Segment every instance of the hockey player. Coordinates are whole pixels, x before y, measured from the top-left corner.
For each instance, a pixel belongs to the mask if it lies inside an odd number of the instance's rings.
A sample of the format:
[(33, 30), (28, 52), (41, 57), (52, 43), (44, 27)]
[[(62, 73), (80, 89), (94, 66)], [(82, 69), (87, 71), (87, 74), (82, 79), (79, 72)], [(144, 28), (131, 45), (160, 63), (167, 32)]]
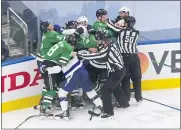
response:
[(76, 41), (76, 43), (77, 43), (75, 47), (77, 51), (78, 50), (88, 50), (90, 48), (95, 47), (97, 46), (95, 38), (93, 34), (92, 33), (93, 31), (90, 25), (88, 25), (88, 18), (84, 16), (82, 16), (78, 18), (77, 21), (77, 27), (75, 31), (72, 36), (75, 37)]
[(130, 15), (130, 9), (126, 7), (121, 7), (119, 10), (119, 14), (116, 19), (115, 22), (119, 22), (117, 21), (121, 20)]
[[(96, 106), (101, 109), (102, 107), (102, 102), (98, 95), (97, 94), (93, 88), (92, 90), (92, 83), (89, 77), (88, 73), (84, 67), (81, 61), (75, 56), (75, 52), (73, 52), (73, 50), (72, 46), (65, 41), (61, 41), (56, 44), (48, 51), (44, 57), (46, 60), (50, 60), (55, 62), (60, 65), (61, 65), (61, 69), (63, 72), (66, 78), (66, 83), (64, 88), (60, 88), (59, 91), (60, 104), (63, 112), (62, 114), (56, 115), (56, 117), (58, 117), (68, 119), (69, 115), (68, 105), (67, 96), (68, 93), (73, 91), (78, 85), (84, 90), (89, 98), (92, 99)], [(56, 72), (60, 71), (59, 70), (58, 66), (57, 68), (56, 66)], [(75, 42), (76, 41), (68, 40), (69, 41), (72, 43), (73, 42)], [(47, 70), (46, 66), (44, 69)]]
[[(101, 46), (99, 46), (98, 42), (95, 38), (96, 32), (92, 26), (90, 25), (88, 25), (88, 18), (84, 16), (82, 16), (77, 19), (78, 24), (77, 28), (73, 36), (75, 37), (76, 41), (76, 46), (75, 44), (76, 50), (76, 51), (80, 51), (80, 50), (85, 52), (87, 49), (87, 53), (89, 53), (95, 48), (101, 49)], [(100, 84), (102, 84), (106, 77), (105, 78), (105, 73), (101, 75), (98, 76), (98, 72), (99, 74), (102, 70), (102, 72), (106, 72), (106, 70), (102, 69), (99, 71), (94, 71), (99, 69), (96, 69), (100, 67), (102, 68), (106, 68), (105, 63), (100, 63), (100, 62), (95, 60), (87, 61), (85, 59), (84, 64), (90, 75), (92, 82), (96, 84), (95, 87), (95, 89), (98, 93), (100, 89)], [(100, 32), (101, 31), (97, 32), (100, 33)]]
[(98, 9), (96, 12), (97, 21), (94, 22), (92, 26), (93, 26), (93, 28), (96, 32), (101, 31), (99, 32), (104, 32), (110, 37), (115, 37), (114, 31), (107, 27), (106, 23), (108, 18), (107, 17), (107, 11), (104, 9)]
[[(78, 89), (73, 90), (71, 93), (71, 101), (70, 99), (71, 105), (71, 110), (76, 110), (83, 109), (85, 104), (85, 102), (83, 100), (83, 92), (81, 87), (80, 89), (78, 85), (77, 88)], [(76, 40), (79, 39), (79, 42), (83, 45), (78, 46), (80, 47), (79, 49), (85, 46), (84, 45), (83, 43), (87, 43), (85, 42), (88, 41), (81, 38), (80, 37), (79, 35), (77, 38), (78, 39), (75, 39), (75, 36), (77, 36), (77, 34), (82, 33), (81, 34), (83, 33), (83, 29), (82, 28), (78, 30), (77, 31), (77, 26), (78, 26), (80, 25), (76, 22), (78, 21), (76, 21), (70, 20), (72, 21), (67, 21), (69, 22), (65, 23), (65, 30), (73, 30), (74, 28), (74, 33), (73, 31), (71, 35), (73, 36), (71, 38), (75, 40)], [(78, 48), (75, 44), (74, 47), (74, 51), (78, 50)], [(88, 39), (87, 37), (86, 39)], [(81, 32), (80, 31), (81, 29)]]
[[(71, 38), (75, 40), (73, 41), (76, 41), (74, 45), (72, 44), (74, 46), (74, 50), (77, 51), (83, 51), (89, 53), (89, 48), (93, 48), (97, 46), (97, 40), (96, 42), (95, 38), (93, 34), (92, 35), (93, 31), (90, 25), (88, 25), (88, 18), (84, 16), (82, 16), (77, 19), (77, 23), (74, 22), (75, 25), (74, 26), (69, 23), (70, 24), (67, 24), (66, 28), (71, 29), (73, 27), (77, 26), (75, 32), (73, 33)], [(72, 90), (74, 91), (71, 93), (73, 102), (74, 101), (78, 103), (73, 103), (72, 106), (80, 106), (75, 109), (82, 109), (85, 104), (85, 101), (83, 101), (83, 97), (84, 99), (86, 98), (85, 93), (83, 95), (81, 87), (76, 90)], [(89, 62), (84, 60), (83, 63), (85, 67), (86, 67)], [(89, 73), (91, 73), (90, 71)], [(73, 25), (73, 22), (72, 23)]]
[(43, 58), (43, 57), (52, 46), (58, 42), (61, 41), (65, 40), (67, 38), (63, 35), (62, 35), (59, 33), (55, 31), (54, 30), (54, 26), (52, 25), (47, 21), (45, 23), (44, 21), (41, 25), (40, 29), (43, 33), (41, 47), (38, 55)]
[[(65, 36), (58, 33), (59, 32), (54, 31), (54, 29), (53, 25), (52, 25), (46, 21), (46, 22), (41, 23), (40, 29), (43, 33), (41, 47), (39, 53), (38, 52), (37, 62), (40, 72), (44, 80), (44, 84), (42, 94), (42, 98), (40, 106), (40, 114), (46, 114), (46, 112), (50, 111), (53, 99), (54, 98), (56, 97), (56, 94), (58, 83), (57, 77), (60, 75), (54, 74), (52, 73), (51, 67), (57, 67), (57, 64), (54, 62), (46, 60), (39, 60), (43, 58), (45, 58), (44, 57), (51, 47), (56, 44), (56, 43), (60, 41), (65, 40)], [(46, 66), (46, 71), (45, 71), (44, 67), (45, 68)], [(61, 77), (58, 78), (61, 79)]]
[(81, 37), (88, 37), (89, 35), (87, 28), (88, 24), (88, 18), (86, 16), (82, 16), (78, 18), (77, 21), (78, 24), (77, 29), (80, 28), (84, 31), (83, 32), (80, 36)]
[(59, 32), (61, 34), (63, 32), (64, 28), (57, 24), (55, 24), (54, 27), (54, 31)]
[[(67, 24), (69, 24), (69, 26), (72, 26), (71, 28), (68, 29), (68, 28), (61, 27), (60, 25), (56, 24), (54, 25), (54, 31), (58, 32), (59, 33), (63, 35), (72, 35), (75, 32), (77, 25), (76, 25), (75, 21), (69, 21), (66, 23), (66, 26), (68, 26)], [(72, 26), (73, 24), (75, 24), (75, 26)], [(70, 25), (71, 24), (71, 25)]]

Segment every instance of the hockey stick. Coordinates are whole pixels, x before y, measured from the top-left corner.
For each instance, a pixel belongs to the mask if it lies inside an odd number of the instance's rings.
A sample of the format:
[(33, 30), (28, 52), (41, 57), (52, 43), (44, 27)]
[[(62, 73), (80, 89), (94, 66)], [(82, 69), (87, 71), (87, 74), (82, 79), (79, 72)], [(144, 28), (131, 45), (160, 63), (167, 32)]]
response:
[[(96, 106), (93, 102), (93, 106), (94, 104), (92, 111), (90, 110), (89, 109), (88, 114), (90, 114), (92, 116), (97, 116), (97, 117), (101, 115), (102, 111), (102, 109), (99, 105), (98, 107), (100, 110), (100, 112), (98, 113), (94, 112), (94, 110)], [(100, 96), (99, 94), (98, 96)]]
[[(92, 116), (88, 119), (91, 121), (93, 116), (93, 114), (90, 114), (89, 110), (88, 113)], [(95, 106), (93, 103), (93, 107), (92, 112), (94, 112)]]
[[(174, 69), (181, 69), (179, 68), (170, 66), (172, 65), (163, 64), (165, 66), (170, 67)], [(159, 64), (161, 63), (153, 60), (150, 61), (158, 64)]]
[(38, 61), (39, 61), (43, 62), (45, 59), (39, 57), (31, 53), (32, 58), (33, 57)]
[(38, 117), (40, 115), (33, 115), (28, 117), (23, 121), (23, 122), (18, 125), (15, 129), (17, 129), (27, 121), (32, 118), (34, 117)]
[(169, 108), (179, 111), (181, 111), (180, 109), (173, 107), (169, 105), (164, 104), (153, 100), (145, 98), (142, 99), (155, 103), (156, 103)]
[[(163, 106), (171, 108), (176, 110), (181, 111), (180, 109), (167, 105), (153, 100), (145, 98), (142, 99), (155, 103), (159, 104)], [(163, 64), (164, 65), (171, 68), (172, 66), (171, 65)], [(151, 60), (152, 62), (160, 64), (159, 62)], [(181, 68), (173, 67), (175, 69), (179, 69)]]

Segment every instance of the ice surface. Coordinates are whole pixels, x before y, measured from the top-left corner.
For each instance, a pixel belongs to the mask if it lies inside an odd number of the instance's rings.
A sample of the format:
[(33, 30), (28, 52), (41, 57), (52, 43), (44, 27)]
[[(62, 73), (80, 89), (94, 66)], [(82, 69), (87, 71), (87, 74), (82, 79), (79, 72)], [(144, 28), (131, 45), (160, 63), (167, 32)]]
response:
[[(89, 117), (90, 117), (87, 112), (87, 109), (79, 111), (75, 111), (71, 112), (71, 119), (67, 122), (63, 120), (50, 120), (52, 119), (41, 120), (38, 118), (34, 117), (29, 120), (23, 124), (20, 128), (180, 128), (180, 111), (175, 110), (164, 106), (147, 101), (144, 100), (140, 106), (137, 106), (134, 98), (130, 101), (131, 107), (127, 109), (116, 109), (115, 112), (115, 116), (111, 119), (101, 120), (101, 118), (99, 117), (93, 117), (92, 121), (89, 121)], [(144, 91), (143, 93), (143, 97), (157, 101), (180, 109), (180, 89), (172, 89), (168, 90), (164, 90)], [(29, 109), (25, 109), (2, 114), (2, 128), (14, 128), (16, 127), (29, 116), (36, 114), (38, 114), (38, 110), (33, 110), (33, 108), (27, 108)]]

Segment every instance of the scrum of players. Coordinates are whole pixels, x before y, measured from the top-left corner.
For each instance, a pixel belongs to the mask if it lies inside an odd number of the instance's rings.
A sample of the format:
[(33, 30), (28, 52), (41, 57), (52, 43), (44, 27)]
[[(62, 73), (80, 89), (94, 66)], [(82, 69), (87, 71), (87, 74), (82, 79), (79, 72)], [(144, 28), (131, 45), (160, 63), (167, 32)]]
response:
[[(113, 30), (107, 26), (107, 11), (104, 9), (100, 9), (96, 11), (97, 22), (96, 20), (91, 27), (88, 23), (88, 18), (84, 16), (79, 17), (77, 20), (68, 21), (65, 25), (65, 27), (61, 27), (58, 25), (51, 25), (48, 21), (42, 22), (40, 28), (43, 33), (41, 47), (39, 52), (36, 57), (38, 66), (41, 74), (44, 80), (44, 84), (42, 92), (42, 97), (40, 101), (40, 116), (47, 116), (51, 115), (51, 110), (54, 105), (62, 108), (62, 114), (52, 115), (57, 118), (62, 118), (68, 120), (70, 115), (70, 109), (82, 109), (85, 105), (85, 100), (93, 103), (95, 109), (99, 112), (94, 112), (94, 110), (89, 110), (89, 114), (96, 116), (101, 116), (101, 118), (106, 118), (110, 117), (114, 115), (114, 113), (106, 113), (103, 100), (101, 97), (101, 88), (105, 82), (108, 77), (108, 73), (107, 68), (105, 64), (98, 60), (87, 60), (83, 58), (79, 57), (77, 52), (81, 52), (83, 54), (92, 54), (104, 48), (103, 43), (105, 37), (115, 41), (115, 34)], [(125, 7), (121, 7), (119, 11), (120, 15), (116, 19), (111, 21), (116, 27), (123, 28), (125, 23), (124, 19), (129, 17), (129, 8)], [(114, 100), (112, 103), (114, 107), (123, 108), (129, 107), (129, 102), (121, 104), (112, 96)]]

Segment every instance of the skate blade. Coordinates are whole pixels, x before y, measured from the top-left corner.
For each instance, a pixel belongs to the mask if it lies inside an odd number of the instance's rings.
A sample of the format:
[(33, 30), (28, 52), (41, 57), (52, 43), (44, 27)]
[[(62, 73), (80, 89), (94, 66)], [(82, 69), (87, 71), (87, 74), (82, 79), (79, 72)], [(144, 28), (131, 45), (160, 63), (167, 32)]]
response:
[(69, 121), (69, 118), (67, 117), (62, 118), (67, 121)]
[(69, 117), (62, 117), (64, 118), (58, 117), (54, 117), (55, 120), (62, 120), (62, 119), (66, 121), (69, 121)]
[(39, 120), (53, 120), (55, 118), (52, 116), (53, 117), (41, 116), (40, 115)]
[(111, 116), (107, 118), (100, 118), (100, 121), (105, 121), (114, 120), (115, 119), (114, 116)]
[(45, 120), (50, 119), (54, 119), (54, 115), (52, 114), (46, 115), (42, 115), (40, 114), (39, 116), (39, 120), (43, 120), (47, 119)]
[(73, 107), (72, 106), (71, 111), (76, 111), (83, 110), (85, 108), (83, 107)]

